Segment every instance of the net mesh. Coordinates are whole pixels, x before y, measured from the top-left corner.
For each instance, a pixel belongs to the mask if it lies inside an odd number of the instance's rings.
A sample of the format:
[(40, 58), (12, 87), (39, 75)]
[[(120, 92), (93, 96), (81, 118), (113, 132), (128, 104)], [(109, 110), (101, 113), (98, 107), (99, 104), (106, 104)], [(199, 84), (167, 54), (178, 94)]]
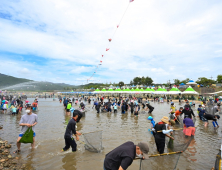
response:
[[(176, 129), (171, 136), (174, 137), (174, 140), (170, 139), (171, 138), (166, 137), (165, 146), (165, 152), (164, 152), (166, 155), (161, 156), (157, 154), (156, 147), (150, 148), (150, 152), (152, 156), (147, 160), (141, 160), (140, 166), (140, 170), (148, 170), (146, 169), (153, 170), (168, 169), (172, 170), (177, 169), (177, 166), (181, 155), (188, 147), (192, 141), (193, 140), (193, 136), (186, 136), (184, 135), (182, 127), (183, 127), (183, 121), (182, 117), (179, 117), (179, 121), (181, 122), (177, 124), (175, 128)], [(155, 144), (151, 144), (154, 146), (155, 146)]]
[(92, 132), (83, 134), (85, 143), (84, 145), (85, 149), (91, 152), (95, 152), (98, 153), (102, 151), (103, 150), (102, 143), (102, 131), (94, 131), (96, 132)]
[(214, 170), (220, 170), (221, 169), (220, 165), (221, 157), (221, 152), (220, 150), (218, 154), (217, 154), (215, 163)]

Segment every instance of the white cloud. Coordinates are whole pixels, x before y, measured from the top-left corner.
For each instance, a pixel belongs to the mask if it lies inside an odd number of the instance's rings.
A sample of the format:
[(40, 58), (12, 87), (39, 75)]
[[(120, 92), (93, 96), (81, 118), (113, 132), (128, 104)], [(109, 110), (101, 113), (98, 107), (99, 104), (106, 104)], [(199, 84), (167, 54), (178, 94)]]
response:
[(26, 69), (28, 68), (24, 68), (20, 70), (19, 71), (19, 72), (26, 75), (26, 74), (30, 74), (30, 70)]
[[(78, 83), (81, 78), (88, 79), (94, 71), (94, 69), (101, 59), (103, 60), (102, 66), (97, 72), (94, 80), (109, 81), (116, 82), (123, 80), (127, 83), (135, 76), (150, 76), (158, 83), (164, 83), (169, 79), (193, 77), (195, 79), (202, 76), (208, 76), (219, 73), (219, 63), (221, 63), (222, 26), (221, 15), (222, 2), (202, 0), (190, 1), (166, 1), (162, 0), (158, 1), (137, 0), (131, 3), (111, 43), (108, 42), (108, 38), (111, 38), (122, 16), (124, 11), (128, 4), (128, 0), (113, 0), (75, 1), (67, 0), (63, 1), (51, 0), (46, 1), (42, 0), (38, 0), (28, 1), (23, 0), (19, 1), (3, 1), (0, 10), (3, 13), (12, 15), (11, 20), (0, 18), (0, 59), (8, 55), (4, 53), (12, 53), (17, 54), (25, 60), (27, 56), (31, 55), (46, 58), (50, 60), (44, 65), (40, 66), (33, 56), (32, 63), (26, 63), (20, 60), (20, 66), (15, 64), (11, 71), (12, 75), (22, 76), (28, 76), (33, 79), (44, 80), (46, 79), (55, 82)], [(109, 45), (110, 51), (105, 53), (105, 50)], [(6, 67), (2, 72), (7, 74)], [(65, 66), (70, 64), (71, 62), (72, 66)], [(14, 73), (19, 70), (19, 74)], [(28, 74), (28, 70), (32, 71)], [(104, 54), (103, 58), (100, 57)]]

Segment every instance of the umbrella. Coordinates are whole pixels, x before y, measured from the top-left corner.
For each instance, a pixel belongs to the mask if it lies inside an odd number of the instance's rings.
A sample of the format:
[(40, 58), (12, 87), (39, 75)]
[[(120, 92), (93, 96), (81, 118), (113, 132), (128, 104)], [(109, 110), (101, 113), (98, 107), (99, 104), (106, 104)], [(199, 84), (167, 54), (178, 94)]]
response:
[(192, 80), (191, 80), (187, 83), (185, 84), (190, 85), (196, 85), (198, 83), (196, 83)]

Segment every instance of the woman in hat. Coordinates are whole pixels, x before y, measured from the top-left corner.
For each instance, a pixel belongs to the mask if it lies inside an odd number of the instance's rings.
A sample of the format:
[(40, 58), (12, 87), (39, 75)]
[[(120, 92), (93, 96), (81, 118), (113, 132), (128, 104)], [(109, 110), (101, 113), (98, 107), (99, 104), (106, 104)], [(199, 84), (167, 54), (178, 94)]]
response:
[(169, 120), (168, 117), (164, 116), (161, 120), (161, 122), (157, 123), (154, 128), (156, 132), (155, 137), (155, 141), (157, 148), (157, 150), (159, 153), (160, 154), (164, 153), (165, 143), (165, 136), (166, 136), (174, 140), (175, 139), (171, 136), (166, 133), (168, 133), (173, 131), (172, 129), (168, 130), (165, 129), (167, 129), (166, 126), (167, 125), (169, 124)]

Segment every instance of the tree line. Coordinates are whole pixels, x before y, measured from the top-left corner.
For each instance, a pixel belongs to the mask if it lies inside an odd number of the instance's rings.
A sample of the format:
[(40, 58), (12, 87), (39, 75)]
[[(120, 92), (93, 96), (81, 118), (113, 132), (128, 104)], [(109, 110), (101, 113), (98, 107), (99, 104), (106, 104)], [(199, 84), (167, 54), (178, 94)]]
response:
[[(98, 83), (91, 83), (77, 87), (64, 87), (64, 90), (68, 90), (85, 89), (90, 89), (104, 88), (108, 87), (111, 85), (115, 86), (119, 86), (120, 88), (124, 86), (126, 84), (122, 81), (118, 82), (120, 83), (114, 83), (116, 82), (110, 83), (112, 82), (104, 84), (102, 83), (96, 84)], [(128, 85), (132, 86), (133, 85), (135, 86), (140, 85), (149, 86), (153, 85), (153, 81), (151, 77), (146, 77), (142, 76), (144, 77), (136, 77), (132, 79)], [(222, 83), (222, 75), (218, 75), (216, 80), (209, 79), (205, 77), (199, 77), (196, 83), (205, 86), (209, 86), (213, 84), (220, 83)], [(174, 84), (178, 86), (182, 83), (186, 84), (187, 83), (191, 80), (188, 78), (184, 80), (174, 79), (174, 82), (172, 83), (168, 82), (163, 84), (157, 84), (160, 85), (164, 85), (167, 87), (172, 86), (170, 85)]]
[[(196, 82), (197, 84), (205, 86), (209, 86), (213, 84), (220, 83), (222, 83), (222, 75), (218, 75), (216, 80), (209, 79), (205, 77), (199, 77), (197, 81)], [(191, 80), (188, 78), (184, 80), (182, 80), (182, 81), (178, 79), (174, 79), (174, 84), (178, 86), (179, 85), (182, 83), (186, 84), (187, 83)]]

